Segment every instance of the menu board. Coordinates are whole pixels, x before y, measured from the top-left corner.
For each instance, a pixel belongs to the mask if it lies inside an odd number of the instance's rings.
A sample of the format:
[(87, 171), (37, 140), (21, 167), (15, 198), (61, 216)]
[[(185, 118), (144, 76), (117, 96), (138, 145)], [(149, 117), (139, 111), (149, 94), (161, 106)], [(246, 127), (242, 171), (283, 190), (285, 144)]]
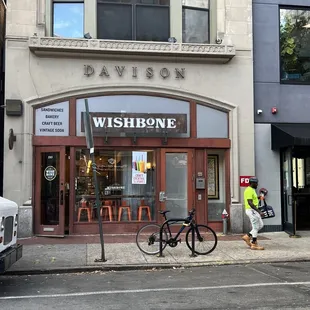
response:
[(133, 151), (132, 154), (132, 184), (146, 184), (147, 182), (147, 152), (141, 152)]
[(35, 136), (69, 136), (69, 102), (63, 102), (59, 103), (43, 107), (36, 109), (35, 118), (36, 116), (35, 125)]

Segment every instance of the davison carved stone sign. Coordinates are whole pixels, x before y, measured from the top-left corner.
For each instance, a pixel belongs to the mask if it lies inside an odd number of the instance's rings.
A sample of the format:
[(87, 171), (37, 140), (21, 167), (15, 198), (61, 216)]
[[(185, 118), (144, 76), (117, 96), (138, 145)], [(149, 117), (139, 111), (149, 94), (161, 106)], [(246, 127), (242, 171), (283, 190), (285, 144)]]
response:
[[(139, 134), (147, 135), (168, 133), (177, 135), (187, 133), (187, 114), (157, 114), (145, 113), (100, 113), (90, 112), (93, 135), (97, 136), (104, 136), (109, 133), (113, 133), (121, 136), (128, 133), (140, 135)], [(82, 112), (81, 132), (85, 132), (84, 123), (83, 121), (85, 112)]]
[(152, 67), (148, 67), (143, 69), (133, 66), (134, 67), (120, 66), (107, 67), (104, 65), (98, 68), (91, 65), (84, 65), (84, 75), (88, 77), (95, 75), (108, 78), (114, 75), (121, 77), (124, 75), (129, 75), (133, 78), (137, 78), (140, 76), (145, 76), (151, 80), (155, 75), (160, 75), (164, 80), (171, 76), (177, 79), (185, 79), (185, 68), (179, 68), (169, 69), (165, 67), (156, 70)]

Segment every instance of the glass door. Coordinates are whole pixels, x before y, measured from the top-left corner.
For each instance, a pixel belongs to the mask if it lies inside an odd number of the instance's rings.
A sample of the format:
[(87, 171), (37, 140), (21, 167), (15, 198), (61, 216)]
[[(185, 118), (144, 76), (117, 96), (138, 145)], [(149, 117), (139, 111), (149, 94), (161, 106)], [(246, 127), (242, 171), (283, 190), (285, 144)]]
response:
[(44, 147), (36, 149), (35, 192), (35, 230), (37, 235), (60, 236), (64, 236), (65, 222), (65, 147)]
[(295, 235), (296, 231), (295, 218), (295, 202), (293, 198), (293, 191), (292, 168), (292, 153), (291, 149), (287, 149), (282, 152), (281, 156), (282, 174), (282, 190), (284, 211), (283, 213), (284, 219), (283, 223), (285, 231), (291, 235)]
[(172, 211), (167, 214), (167, 218), (183, 218), (187, 216), (190, 209), (194, 207), (193, 186), (193, 169), (192, 165), (193, 161), (193, 150), (175, 150), (161, 149), (161, 185), (159, 197), (161, 204), (161, 209)]

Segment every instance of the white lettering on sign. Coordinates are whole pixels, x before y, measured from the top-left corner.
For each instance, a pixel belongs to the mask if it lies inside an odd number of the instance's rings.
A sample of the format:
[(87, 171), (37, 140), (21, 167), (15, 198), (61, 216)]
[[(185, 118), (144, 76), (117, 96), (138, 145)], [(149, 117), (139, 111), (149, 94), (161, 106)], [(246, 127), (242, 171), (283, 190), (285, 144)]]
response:
[(133, 128), (134, 126), (134, 118), (124, 118), (124, 126), (122, 127), (129, 128)]
[(168, 125), (167, 123), (167, 128), (176, 128), (176, 119), (167, 119)]
[(176, 128), (176, 118), (142, 118), (140, 117), (136, 118), (108, 117), (92, 117), (95, 128), (159, 128), (163, 129), (168, 128)]
[(136, 126), (134, 127), (139, 128), (144, 128), (145, 126), (145, 120), (142, 118), (137, 118), (136, 121)]
[(249, 183), (249, 181), (251, 177), (249, 176), (240, 176), (240, 185), (241, 187), (245, 187), (249, 186), (250, 181)]
[(106, 118), (100, 117), (93, 117), (93, 119), (95, 127), (104, 127)]
[(36, 109), (35, 118), (36, 116), (35, 125), (35, 135), (40, 136), (69, 136), (69, 102), (63, 102), (61, 103), (53, 104), (53, 105)]

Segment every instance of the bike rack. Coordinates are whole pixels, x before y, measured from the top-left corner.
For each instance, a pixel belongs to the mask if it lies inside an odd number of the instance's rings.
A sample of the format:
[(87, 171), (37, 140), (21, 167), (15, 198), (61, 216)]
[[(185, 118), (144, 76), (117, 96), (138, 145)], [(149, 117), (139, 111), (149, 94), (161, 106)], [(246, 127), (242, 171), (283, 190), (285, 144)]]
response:
[[(163, 233), (163, 229), (166, 224), (170, 222), (183, 222), (187, 220), (188, 219), (168, 219), (161, 225), (160, 232), (160, 251), (158, 257), (164, 257), (163, 252), (162, 242), (163, 243), (162, 237)], [(190, 224), (191, 229), (192, 227), (192, 255), (191, 253), (190, 257), (196, 257), (197, 255), (195, 252), (195, 233), (194, 226), (191, 222)]]

